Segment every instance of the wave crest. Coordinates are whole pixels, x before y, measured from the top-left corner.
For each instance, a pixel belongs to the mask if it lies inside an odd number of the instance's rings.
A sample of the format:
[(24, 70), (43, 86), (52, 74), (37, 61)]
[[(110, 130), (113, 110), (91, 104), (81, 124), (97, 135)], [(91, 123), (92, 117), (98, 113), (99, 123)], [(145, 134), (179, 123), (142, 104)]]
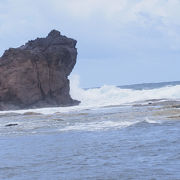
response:
[(156, 89), (146, 90), (141, 90), (125, 89), (119, 88), (115, 86), (105, 85), (99, 88), (88, 89), (86, 90), (79, 87), (79, 76), (75, 75), (71, 77), (71, 92), (70, 90), (71, 96), (75, 99), (80, 100), (81, 102), (80, 106), (88, 106), (93, 107), (102, 106), (119, 105), (131, 103), (139, 101), (142, 101), (154, 99), (180, 99), (180, 85), (172, 86), (168, 86)]

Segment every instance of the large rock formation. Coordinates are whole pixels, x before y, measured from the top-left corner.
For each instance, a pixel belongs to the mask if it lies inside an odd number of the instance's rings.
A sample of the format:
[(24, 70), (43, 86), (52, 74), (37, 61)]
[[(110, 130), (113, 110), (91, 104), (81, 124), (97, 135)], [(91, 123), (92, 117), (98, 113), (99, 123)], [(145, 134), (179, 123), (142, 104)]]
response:
[(72, 70), (76, 62), (77, 53), (76, 44), (76, 40), (72, 39), (66, 37), (61, 35), (59, 31), (53, 30), (48, 35), (46, 38), (37, 38), (36, 40), (30, 41), (24, 45), (18, 48), (11, 48), (5, 51), (3, 55), (0, 59), (0, 110), (18, 109), (27, 108), (45, 107), (54, 106), (63, 106), (74, 105), (80, 103), (77, 101), (72, 99), (69, 94), (69, 82), (68, 77)]

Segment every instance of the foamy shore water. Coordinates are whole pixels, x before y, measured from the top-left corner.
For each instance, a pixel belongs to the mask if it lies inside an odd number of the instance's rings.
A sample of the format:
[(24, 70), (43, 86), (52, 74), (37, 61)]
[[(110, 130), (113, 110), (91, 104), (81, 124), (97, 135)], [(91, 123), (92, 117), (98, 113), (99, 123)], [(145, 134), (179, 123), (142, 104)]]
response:
[(69, 179), (73, 180), (96, 179), (149, 179), (173, 179), (178, 180), (180, 176), (179, 170), (180, 164), (180, 130), (179, 132), (180, 124), (180, 85), (162, 87), (157, 89), (140, 90), (124, 89), (112, 86), (105, 86), (98, 88), (86, 90), (79, 88), (76, 80), (71, 82), (71, 94), (74, 99), (78, 99), (82, 102), (79, 106), (33, 109), (13, 111), (0, 111), (0, 144), (1, 148), (0, 155), (1, 159), (0, 168), (0, 179), (11, 179), (15, 180), (34, 179)]
[(111, 86), (105, 85), (99, 88), (85, 89), (80, 88), (79, 85), (79, 77), (77, 76), (73, 76), (72, 78), (71, 76), (70, 87), (71, 87), (70, 92), (72, 98), (81, 101), (80, 106), (62, 107), (45, 108), (35, 109), (22, 110), (12, 111), (0, 111), (0, 114), (5, 113), (18, 113), (23, 114), (27, 112), (32, 112), (46, 114), (62, 113), (76, 111), (80, 111), (86, 109), (95, 109), (107, 106), (133, 105), (141, 102), (142, 104), (146, 104), (146, 101), (156, 101), (154, 100), (161, 101), (179, 101), (180, 99), (180, 85), (168, 86), (168, 84), (165, 86), (160, 88), (148, 89), (143, 89), (139, 90), (133, 89), (132, 85), (132, 89), (128, 89), (120, 88), (115, 86)]

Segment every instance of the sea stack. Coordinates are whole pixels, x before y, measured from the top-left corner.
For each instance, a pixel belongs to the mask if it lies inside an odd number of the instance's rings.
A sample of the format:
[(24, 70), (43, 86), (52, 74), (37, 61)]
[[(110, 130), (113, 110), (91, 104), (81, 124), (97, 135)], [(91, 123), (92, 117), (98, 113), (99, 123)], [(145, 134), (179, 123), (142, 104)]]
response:
[(68, 77), (76, 63), (77, 53), (76, 45), (77, 41), (73, 39), (61, 35), (59, 31), (53, 29), (46, 38), (38, 38), (35, 40), (27, 42), (26, 44), (18, 48), (11, 48), (5, 51), (3, 55), (0, 59), (0, 110), (22, 109), (33, 108), (47, 107), (56, 106), (67, 106), (80, 104), (78, 100), (73, 100), (70, 96), (69, 92), (70, 90)]

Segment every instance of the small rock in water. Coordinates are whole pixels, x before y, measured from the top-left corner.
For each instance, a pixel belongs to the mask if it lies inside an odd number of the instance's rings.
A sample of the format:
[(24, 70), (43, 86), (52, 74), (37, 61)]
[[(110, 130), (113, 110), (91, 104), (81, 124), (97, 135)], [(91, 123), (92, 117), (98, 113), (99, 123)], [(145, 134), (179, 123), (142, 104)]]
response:
[(17, 126), (19, 124), (15, 123), (13, 123), (5, 125), (5, 127)]
[(41, 113), (31, 112), (26, 112), (22, 115), (43, 115)]

